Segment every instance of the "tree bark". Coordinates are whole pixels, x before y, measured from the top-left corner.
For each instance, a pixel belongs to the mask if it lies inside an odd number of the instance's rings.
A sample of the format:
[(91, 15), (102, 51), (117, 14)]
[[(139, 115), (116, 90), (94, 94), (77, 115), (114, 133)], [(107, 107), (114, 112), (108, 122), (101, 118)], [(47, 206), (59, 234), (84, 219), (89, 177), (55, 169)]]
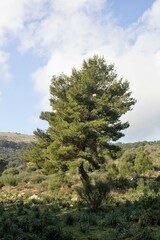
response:
[(89, 177), (87, 173), (84, 168), (83, 163), (81, 163), (78, 169), (79, 171), (79, 175), (80, 173), (82, 183), (89, 186), (90, 184)]

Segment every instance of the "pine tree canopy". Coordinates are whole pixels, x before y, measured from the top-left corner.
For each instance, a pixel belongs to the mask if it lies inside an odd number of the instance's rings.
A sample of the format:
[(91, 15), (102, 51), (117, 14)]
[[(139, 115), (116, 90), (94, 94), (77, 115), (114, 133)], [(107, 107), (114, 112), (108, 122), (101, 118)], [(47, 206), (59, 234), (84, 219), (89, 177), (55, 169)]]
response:
[(70, 77), (63, 74), (59, 76), (53, 76), (50, 87), (50, 92), (51, 96), (50, 100), (51, 110), (50, 112), (42, 112), (40, 118), (47, 121), (49, 124), (48, 130), (44, 131), (38, 129), (34, 132), (37, 140), (32, 146), (28, 158), (32, 158), (32, 161), (36, 162), (40, 168), (44, 168), (46, 172), (55, 171), (59, 169), (66, 169), (73, 164), (77, 165), (87, 161), (93, 168), (97, 168), (105, 161), (104, 154), (112, 150), (112, 142), (116, 141), (124, 135), (123, 130), (129, 127), (128, 122), (121, 122), (121, 116), (131, 109), (135, 103), (135, 99), (131, 97), (131, 93), (129, 90), (129, 85), (128, 81), (118, 78), (113, 65), (107, 65), (103, 57), (94, 56), (83, 62), (82, 66), (80, 70), (73, 69)]

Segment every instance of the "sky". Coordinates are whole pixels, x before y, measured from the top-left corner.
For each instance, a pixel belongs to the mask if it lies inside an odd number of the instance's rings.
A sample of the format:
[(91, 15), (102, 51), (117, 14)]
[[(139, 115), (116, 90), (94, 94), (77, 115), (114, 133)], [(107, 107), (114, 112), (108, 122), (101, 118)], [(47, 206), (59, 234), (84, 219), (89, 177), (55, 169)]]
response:
[(96, 54), (103, 56), (108, 64), (113, 63), (117, 72), (119, 78), (127, 79), (130, 84), (130, 88), (132, 95), (137, 101), (133, 109), (122, 117), (122, 121), (129, 121), (130, 127), (124, 131), (125, 137), (119, 140), (123, 142), (148, 141), (160, 140), (160, 40), (160, 0), (60, 0), (6, 0), (0, 2), (0, 132), (15, 132), (27, 134), (31, 134), (38, 128), (45, 130), (48, 126), (46, 122), (39, 119), (41, 111), (50, 110), (49, 103), (50, 96), (49, 91), (50, 81), (53, 75), (58, 75), (62, 73), (70, 74), (73, 67), (80, 68), (82, 61)]

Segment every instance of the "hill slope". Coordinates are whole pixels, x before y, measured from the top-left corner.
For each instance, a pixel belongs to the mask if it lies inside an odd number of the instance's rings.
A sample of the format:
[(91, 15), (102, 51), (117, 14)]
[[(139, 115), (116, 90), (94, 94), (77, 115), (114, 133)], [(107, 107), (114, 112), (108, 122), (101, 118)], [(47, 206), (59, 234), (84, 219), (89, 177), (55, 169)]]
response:
[(34, 136), (32, 135), (23, 134), (19, 133), (5, 132), (0, 132), (0, 140), (3, 140), (17, 142), (30, 142), (34, 140)]

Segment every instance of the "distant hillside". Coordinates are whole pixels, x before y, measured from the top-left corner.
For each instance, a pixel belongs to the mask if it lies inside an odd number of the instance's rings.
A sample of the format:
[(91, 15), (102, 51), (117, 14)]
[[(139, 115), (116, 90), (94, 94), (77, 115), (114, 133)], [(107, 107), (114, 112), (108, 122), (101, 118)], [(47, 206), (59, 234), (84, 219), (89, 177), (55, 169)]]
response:
[[(35, 140), (35, 139), (34, 135), (29, 135), (17, 133), (5, 132), (0, 132), (0, 174), (4, 169), (3, 164), (6, 168), (15, 166), (24, 165), (24, 161), (21, 160), (21, 156), (24, 151), (27, 150), (31, 142)], [(119, 162), (124, 161), (129, 162), (133, 164), (134, 161), (136, 157), (137, 152), (141, 149), (143, 149), (143, 150), (150, 160), (152, 162), (154, 170), (157, 171), (155, 175), (160, 174), (160, 141), (152, 141), (148, 142), (146, 141), (142, 141), (144, 142), (126, 143), (117, 143), (123, 151), (120, 151), (120, 155), (117, 155), (117, 161)]]
[(24, 142), (28, 143), (34, 140), (34, 136), (32, 135), (23, 134), (19, 133), (4, 132), (0, 132), (0, 140), (3, 140), (17, 142)]

